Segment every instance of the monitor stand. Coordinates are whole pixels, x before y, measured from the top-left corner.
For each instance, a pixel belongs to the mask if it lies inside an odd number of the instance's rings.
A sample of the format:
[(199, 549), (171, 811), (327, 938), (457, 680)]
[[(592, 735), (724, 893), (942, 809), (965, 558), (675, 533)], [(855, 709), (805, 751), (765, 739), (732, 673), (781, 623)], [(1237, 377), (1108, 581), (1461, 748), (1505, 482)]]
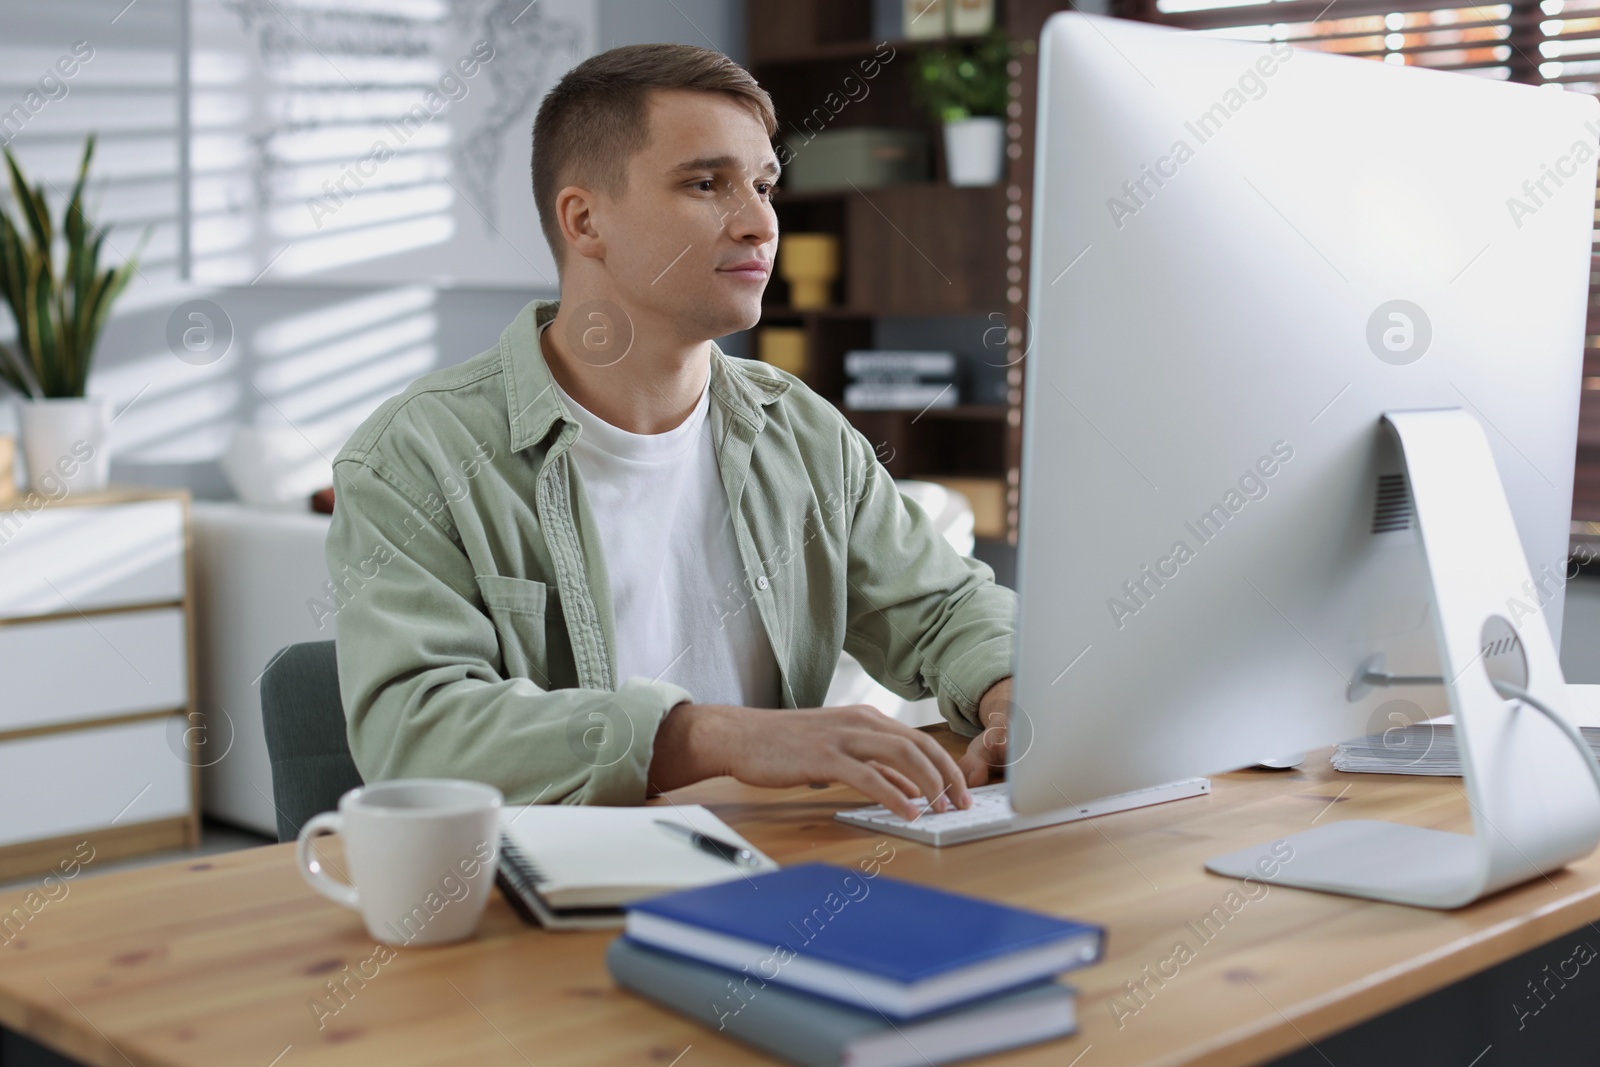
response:
[[(1474, 831), (1471, 835), (1366, 819), (1334, 822), (1269, 843), (1210, 859), (1206, 869), (1226, 876), (1423, 907), (1454, 908), (1560, 868), (1590, 853), (1600, 841), (1600, 797), (1583, 753), (1538, 710), (1497, 694), (1494, 681), (1510, 682), (1564, 716), (1567, 702), (1564, 678), (1546, 621), (1539, 615), (1508, 619), (1508, 601), (1526, 601), (1532, 579), (1487, 439), (1475, 417), (1460, 409), (1388, 412), (1383, 419), (1399, 439), (1431, 587), (1442, 679), (1400, 678), (1381, 674), (1381, 656), (1357, 666), (1348, 696), (1359, 700), (1372, 684), (1445, 683)], [(1431, 810), (1418, 809), (1416, 818), (1429, 819)]]

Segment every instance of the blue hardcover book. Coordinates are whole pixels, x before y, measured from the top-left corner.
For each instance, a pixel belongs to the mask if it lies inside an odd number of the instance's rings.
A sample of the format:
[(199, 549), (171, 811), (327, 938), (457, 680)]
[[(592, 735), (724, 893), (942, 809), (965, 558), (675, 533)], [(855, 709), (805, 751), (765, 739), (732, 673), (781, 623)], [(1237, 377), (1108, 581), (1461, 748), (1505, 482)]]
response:
[(1102, 928), (832, 865), (807, 864), (653, 898), (628, 907), (626, 933), (638, 943), (905, 1020), (1092, 963), (1101, 956)]
[(893, 1020), (876, 1012), (781, 987), (637, 944), (622, 936), (609, 946), (605, 963), (617, 984), (717, 1031), (800, 1067), (931, 1067), (1071, 1034), (1076, 1026), (1074, 991), (1049, 979), (912, 1020)]

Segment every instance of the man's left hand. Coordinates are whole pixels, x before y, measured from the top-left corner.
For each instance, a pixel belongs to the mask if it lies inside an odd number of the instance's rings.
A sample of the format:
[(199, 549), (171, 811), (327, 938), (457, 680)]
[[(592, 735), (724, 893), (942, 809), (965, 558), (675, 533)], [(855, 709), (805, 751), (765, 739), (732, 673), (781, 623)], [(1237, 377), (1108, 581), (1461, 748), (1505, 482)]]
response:
[(1012, 679), (1007, 677), (992, 685), (979, 700), (979, 720), (984, 726), (983, 732), (972, 739), (966, 752), (957, 762), (969, 786), (978, 786), (989, 782), (992, 770), (1005, 766), (1007, 746), (1007, 733), (1012, 694)]

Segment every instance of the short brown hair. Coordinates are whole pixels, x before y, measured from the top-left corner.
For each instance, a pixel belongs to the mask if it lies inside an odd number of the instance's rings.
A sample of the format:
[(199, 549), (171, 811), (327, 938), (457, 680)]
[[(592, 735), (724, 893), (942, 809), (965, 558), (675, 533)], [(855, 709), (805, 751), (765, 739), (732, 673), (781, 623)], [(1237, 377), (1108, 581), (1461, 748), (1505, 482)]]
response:
[(649, 135), (648, 95), (657, 90), (685, 90), (726, 94), (750, 106), (772, 136), (778, 125), (771, 99), (749, 72), (721, 53), (695, 46), (676, 44), (645, 44), (616, 48), (586, 60), (568, 72), (542, 100), (533, 129), (532, 180), (534, 197), (544, 233), (559, 264), (564, 256), (563, 240), (555, 211), (555, 199), (561, 188), (576, 179), (612, 194), (625, 187), (627, 161), (647, 144)]

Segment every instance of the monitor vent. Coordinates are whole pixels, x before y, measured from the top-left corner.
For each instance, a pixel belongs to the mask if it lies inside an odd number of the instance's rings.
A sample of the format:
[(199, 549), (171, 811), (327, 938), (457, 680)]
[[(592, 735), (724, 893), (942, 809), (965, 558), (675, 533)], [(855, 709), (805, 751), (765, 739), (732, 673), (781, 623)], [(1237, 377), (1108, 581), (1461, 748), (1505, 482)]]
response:
[(1375, 534), (1405, 530), (1412, 527), (1413, 507), (1404, 473), (1379, 475), (1371, 531)]
[(1482, 651), (1483, 658), (1491, 660), (1503, 655), (1517, 648), (1519, 643), (1515, 636), (1505, 636), (1484, 644)]

